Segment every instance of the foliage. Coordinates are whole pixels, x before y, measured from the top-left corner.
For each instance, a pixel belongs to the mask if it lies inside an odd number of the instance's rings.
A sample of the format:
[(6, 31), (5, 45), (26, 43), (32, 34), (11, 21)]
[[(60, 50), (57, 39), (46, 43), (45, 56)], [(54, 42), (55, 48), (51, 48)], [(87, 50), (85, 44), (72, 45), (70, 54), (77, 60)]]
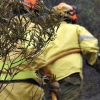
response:
[[(20, 2), (19, 4), (18, 0), (13, 0), (13, 3), (9, 3), (10, 0), (0, 0), (0, 81), (2, 78), (2, 73), (6, 74), (4, 81), (6, 80), (8, 75), (9, 75), (12, 77), (8, 80), (12, 80), (14, 76), (27, 67), (31, 62), (35, 58), (42, 53), (48, 44), (48, 43), (54, 39), (55, 39), (55, 27), (59, 27), (60, 21), (57, 14), (51, 10), (47, 8), (46, 7), (42, 2), (39, 2), (39, 7), (35, 6), (35, 9), (31, 9), (27, 14), (21, 14), (23, 13), (20, 9)], [(20, 69), (20, 65), (22, 64), (30, 58), (32, 58), (28, 64), (22, 69), (16, 72), (13, 71), (12, 66), (14, 69), (17, 65), (18, 69)], [(31, 30), (27, 28), (34, 23), (33, 27), (31, 27)], [(17, 11), (17, 16), (12, 12), (15, 10)], [(30, 48), (30, 44), (32, 49), (29, 52), (28, 48)], [(13, 54), (15, 58), (11, 59), (11, 57)], [(27, 38), (29, 34), (31, 38), (27, 39)], [(37, 13), (34, 11), (38, 9), (38, 13)], [(1, 90), (3, 83), (0, 87)], [(22, 55), (24, 55), (24, 59), (23, 57)], [(26, 9), (25, 9), (26, 11), (28, 10)], [(18, 54), (17, 55), (17, 56), (14, 55)], [(20, 44), (21, 46), (18, 45)], [(11, 53), (14, 52), (16, 53)], [(9, 65), (8, 63), (9, 60)]]

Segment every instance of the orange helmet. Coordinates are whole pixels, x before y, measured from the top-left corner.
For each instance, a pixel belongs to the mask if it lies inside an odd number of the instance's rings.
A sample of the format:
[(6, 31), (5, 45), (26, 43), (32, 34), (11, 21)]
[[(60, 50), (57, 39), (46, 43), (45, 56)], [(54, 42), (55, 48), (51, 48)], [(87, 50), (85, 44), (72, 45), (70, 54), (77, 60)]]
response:
[(62, 16), (63, 16), (68, 19), (75, 21), (77, 21), (78, 17), (77, 19), (77, 14), (75, 6), (72, 6), (67, 4), (63, 2), (58, 5), (53, 7), (53, 8), (56, 12)]
[[(35, 12), (38, 12), (37, 8), (39, 8), (39, 1), (37, 0), (21, 0), (17, 1), (13, 0), (10, 0), (8, 3), (7, 7), (6, 5), (7, 10), (9, 10), (15, 15), (20, 14), (29, 13), (29, 10), (30, 12), (33, 8)], [(17, 7), (11, 6), (13, 4), (15, 4), (13, 3), (18, 4), (16, 5)], [(17, 5), (21, 5), (19, 6), (17, 6)], [(13, 7), (13, 8), (12, 9), (12, 7)], [(20, 9), (19, 10), (19, 8), (20, 8)], [(28, 9), (27, 10), (27, 8), (28, 8)]]
[(29, 8), (34, 8), (37, 4), (38, 6), (38, 1), (36, 0), (25, 0), (21, 2), (23, 5)]
[[(34, 8), (37, 4), (38, 6), (38, 0), (22, 0), (24, 1), (20, 0), (18, 2), (18, 4), (23, 4), (21, 5), (25, 6), (29, 8)], [(14, 4), (14, 0), (10, 0), (10, 1), (7, 6), (8, 8), (13, 2)]]

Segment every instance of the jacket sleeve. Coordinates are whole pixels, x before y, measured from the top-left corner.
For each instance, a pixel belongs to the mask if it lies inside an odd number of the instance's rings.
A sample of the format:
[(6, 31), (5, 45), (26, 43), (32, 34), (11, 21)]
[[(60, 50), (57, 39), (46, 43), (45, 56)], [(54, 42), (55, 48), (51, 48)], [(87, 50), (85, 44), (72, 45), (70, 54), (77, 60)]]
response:
[(92, 65), (96, 62), (97, 56), (97, 54), (99, 50), (98, 44), (98, 40), (88, 31), (83, 27), (81, 26), (79, 26), (77, 32), (78, 30), (77, 34), (78, 32), (78, 37), (79, 43), (82, 53), (86, 55), (87, 62), (91, 65)]

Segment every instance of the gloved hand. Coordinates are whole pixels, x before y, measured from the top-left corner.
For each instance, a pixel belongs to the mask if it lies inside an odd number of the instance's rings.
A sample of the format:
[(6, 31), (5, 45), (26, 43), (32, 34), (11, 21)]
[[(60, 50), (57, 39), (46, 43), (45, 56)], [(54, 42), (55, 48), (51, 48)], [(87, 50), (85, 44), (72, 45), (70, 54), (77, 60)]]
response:
[(55, 94), (57, 98), (57, 100), (59, 100), (61, 92), (60, 84), (54, 79), (55, 80), (51, 80), (47, 82), (46, 83), (47, 90), (48, 90), (51, 95), (51, 92), (55, 93)]
[(56, 81), (56, 77), (52, 74), (51, 70), (46, 66), (47, 67), (44, 67), (36, 71), (36, 73), (38, 76), (39, 77), (46, 83), (47, 91), (48, 89), (49, 94), (51, 94), (51, 92), (55, 93), (55, 94), (57, 98), (57, 100), (59, 100), (60, 95), (61, 91), (61, 89), (59, 83)]

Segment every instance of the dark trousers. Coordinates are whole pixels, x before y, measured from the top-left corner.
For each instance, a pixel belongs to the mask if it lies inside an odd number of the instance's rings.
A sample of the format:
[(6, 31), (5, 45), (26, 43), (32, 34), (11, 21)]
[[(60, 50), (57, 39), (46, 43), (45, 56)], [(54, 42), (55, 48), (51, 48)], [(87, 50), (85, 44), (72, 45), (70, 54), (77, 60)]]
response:
[[(61, 99), (59, 100), (81, 100), (81, 95), (82, 85), (82, 81), (78, 73), (74, 73), (76, 74), (73, 74), (61, 80), (59, 80), (59, 81), (61, 88), (61, 98), (60, 96)], [(45, 100), (51, 100), (51, 98), (49, 94), (47, 94), (48, 92), (45, 88), (45, 94), (46, 92), (44, 99)]]

